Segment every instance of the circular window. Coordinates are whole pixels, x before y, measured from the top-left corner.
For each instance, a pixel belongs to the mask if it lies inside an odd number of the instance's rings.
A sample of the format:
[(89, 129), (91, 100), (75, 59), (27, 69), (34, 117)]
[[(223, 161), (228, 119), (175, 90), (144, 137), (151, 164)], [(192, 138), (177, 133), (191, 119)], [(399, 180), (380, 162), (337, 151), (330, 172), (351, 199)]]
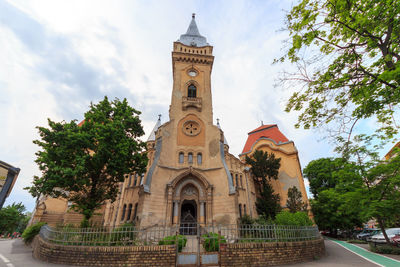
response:
[(197, 122), (193, 121), (188, 121), (183, 124), (183, 132), (187, 135), (191, 136), (195, 136), (200, 133), (200, 126)]
[(188, 71), (188, 75), (192, 77), (198, 76), (197, 75), (197, 71), (193, 69), (192, 69)]

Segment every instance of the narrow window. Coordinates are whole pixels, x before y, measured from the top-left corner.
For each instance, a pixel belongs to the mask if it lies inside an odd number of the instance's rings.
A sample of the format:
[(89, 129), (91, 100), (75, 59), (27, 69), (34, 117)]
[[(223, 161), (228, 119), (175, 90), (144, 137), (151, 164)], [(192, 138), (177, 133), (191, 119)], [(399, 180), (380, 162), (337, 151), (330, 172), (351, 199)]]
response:
[(193, 163), (193, 154), (192, 153), (188, 153), (188, 163)]
[[(234, 183), (234, 177), (232, 173), (230, 173), (230, 174), (232, 178), (232, 182)], [(232, 185), (235, 187), (235, 184)]]
[(126, 210), (126, 204), (124, 204), (122, 213), (121, 217), (121, 221), (124, 221)]
[(137, 179), (138, 177), (136, 172), (134, 175), (134, 182), (133, 186), (136, 186), (137, 182)]
[(144, 176), (146, 174), (142, 173), (140, 178), (140, 182), (139, 185), (142, 185)]
[(190, 86), (189, 84), (188, 91), (188, 97), (190, 97), (195, 98), (196, 96), (197, 91), (196, 87), (192, 84)]
[(242, 206), (243, 205), (239, 204), (239, 216), (241, 219), (242, 215)]
[(130, 188), (132, 179), (132, 174), (129, 174), (128, 188), (129, 186)]
[(134, 209), (134, 214), (132, 220), (135, 220), (137, 215), (138, 202), (137, 204), (136, 202)]
[(202, 164), (202, 155), (203, 154), (199, 153), (197, 155), (197, 164), (200, 165)]
[(241, 188), (243, 188), (243, 184), (242, 175), (240, 175), (240, 180)]
[(179, 154), (179, 163), (184, 163), (184, 154), (185, 153), (181, 152)]
[(132, 210), (132, 204), (129, 204), (128, 209), (127, 217), (127, 221), (129, 221), (131, 216)]
[(243, 210), (244, 215), (248, 214), (247, 213), (246, 208), (246, 204), (243, 205), (244, 212)]
[(236, 187), (239, 188), (238, 178), (238, 174), (235, 175), (236, 181)]

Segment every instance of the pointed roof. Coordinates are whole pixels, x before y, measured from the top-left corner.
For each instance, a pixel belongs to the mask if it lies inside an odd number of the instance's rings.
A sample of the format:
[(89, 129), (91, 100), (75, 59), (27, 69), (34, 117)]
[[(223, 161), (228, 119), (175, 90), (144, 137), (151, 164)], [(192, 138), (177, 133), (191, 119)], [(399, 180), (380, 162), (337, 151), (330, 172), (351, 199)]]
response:
[(147, 142), (151, 141), (155, 141), (155, 133), (161, 125), (161, 115), (159, 115), (159, 117), (151, 133), (150, 134), (149, 139), (148, 137)]
[(278, 145), (289, 141), (285, 135), (281, 132), (276, 124), (272, 124), (268, 125), (262, 125), (259, 127), (248, 133), (248, 138), (242, 152), (242, 154), (247, 153), (251, 150), (253, 145), (261, 138), (267, 138), (272, 140)]
[[(217, 119), (217, 127), (221, 130), (222, 130), (219, 122), (219, 119)], [(225, 133), (224, 136), (224, 145), (225, 145), (229, 146), (227, 141), (225, 137)]]
[(186, 34), (182, 34), (178, 40), (178, 42), (179, 42), (185, 45), (190, 46), (201, 47), (210, 45), (207, 42), (206, 38), (204, 36), (200, 35), (195, 19), (195, 15), (193, 12), (192, 17), (192, 19), (187, 31)]

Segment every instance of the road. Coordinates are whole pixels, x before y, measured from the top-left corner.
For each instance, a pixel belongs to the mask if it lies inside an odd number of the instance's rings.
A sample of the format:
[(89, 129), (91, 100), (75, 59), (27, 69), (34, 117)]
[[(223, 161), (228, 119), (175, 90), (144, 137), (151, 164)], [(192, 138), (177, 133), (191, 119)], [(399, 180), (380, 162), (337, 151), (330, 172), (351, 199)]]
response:
[(26, 246), (21, 239), (8, 240), (0, 239), (0, 267), (41, 267), (45, 266), (52, 267), (72, 267), (69, 265), (51, 264), (36, 260), (32, 256), (32, 249)]
[[(357, 246), (338, 241), (325, 240), (326, 252), (326, 256), (311, 262), (291, 265), (285, 265), (285, 267), (311, 267), (315, 266), (332, 267), (357, 266), (367, 267), (386, 266), (384, 267), (400, 266), (400, 262), (399, 257), (394, 256), (393, 259), (378, 255), (374, 253), (370, 253)], [(27, 247), (19, 238), (15, 240), (0, 240), (0, 267), (41, 267), (45, 266), (52, 267), (72, 267), (69, 265), (52, 264), (39, 261), (33, 258), (31, 248)]]

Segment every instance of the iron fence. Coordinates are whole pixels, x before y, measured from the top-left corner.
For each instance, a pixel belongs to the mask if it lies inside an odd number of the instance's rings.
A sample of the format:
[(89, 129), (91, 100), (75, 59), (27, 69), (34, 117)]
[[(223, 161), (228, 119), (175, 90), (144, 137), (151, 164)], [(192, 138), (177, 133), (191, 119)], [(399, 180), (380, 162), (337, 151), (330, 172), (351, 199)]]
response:
[(285, 242), (310, 240), (320, 238), (319, 232), (317, 226), (293, 226), (271, 225), (213, 225), (203, 226), (193, 223), (176, 226), (160, 227), (160, 226), (147, 229), (137, 229), (133, 226), (112, 228), (108, 227), (88, 228), (53, 228), (47, 225), (43, 226), (40, 231), (40, 236), (47, 241), (58, 244), (69, 245), (96, 246), (120, 246), (143, 245), (157, 245), (161, 243), (166, 244), (173, 244), (182, 237), (175, 238), (179, 234), (182, 236), (197, 236), (214, 244), (225, 243), (258, 242)]
[(168, 236), (173, 236), (176, 234), (177, 228), (167, 227), (159, 227), (155, 229), (145, 230), (139, 230), (134, 227), (122, 227), (112, 228), (108, 227), (88, 228), (53, 228), (45, 224), (40, 230), (40, 236), (47, 241), (58, 244), (68, 245), (91, 246), (119, 246), (142, 245), (158, 245), (160, 241)]
[(212, 226), (206, 226), (201, 228), (203, 235), (209, 233), (217, 233), (229, 243), (254, 242), (281, 242), (302, 241), (316, 239), (320, 238), (319, 229), (315, 226), (296, 226), (274, 225), (220, 225), (216, 226), (210, 225)]

